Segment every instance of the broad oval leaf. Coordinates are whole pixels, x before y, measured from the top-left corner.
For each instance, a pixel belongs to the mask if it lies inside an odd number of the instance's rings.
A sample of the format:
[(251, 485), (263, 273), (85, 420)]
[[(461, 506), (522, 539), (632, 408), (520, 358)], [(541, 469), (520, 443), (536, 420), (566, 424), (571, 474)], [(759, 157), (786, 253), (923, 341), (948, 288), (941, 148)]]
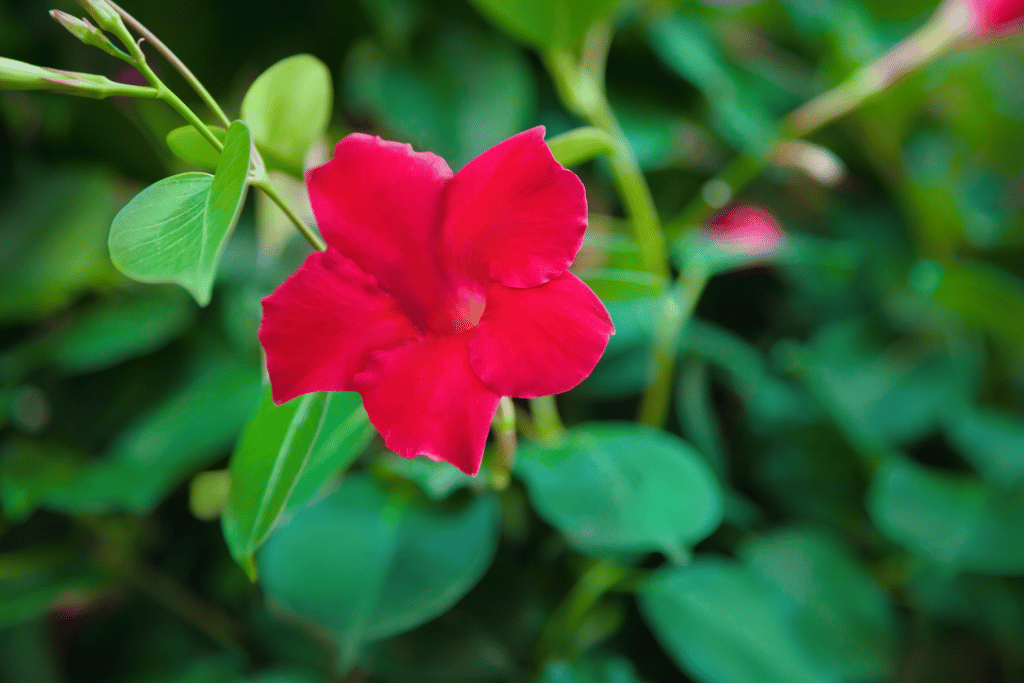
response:
[(316, 445), (331, 397), (324, 393), (306, 394), (277, 407), (268, 388), (264, 393), (260, 406), (240, 438), (230, 463), (231, 487), (221, 519), (223, 532), (231, 554), (255, 580), (253, 572), (253, 556), (283, 513), (294, 485)]
[(792, 612), (771, 587), (747, 568), (734, 562), (720, 559), (699, 559), (689, 566), (657, 571), (641, 585), (638, 595), (642, 612), (661, 644), (680, 667), (700, 680), (721, 683), (838, 683), (838, 677), (826, 673), (811, 660), (793, 625)]
[(687, 443), (667, 432), (631, 423), (593, 424), (577, 427), (567, 433), (564, 442), (551, 446), (531, 445), (522, 448), (516, 462), (516, 472), (523, 478), (537, 513), (562, 532), (575, 547), (590, 554), (661, 551), (674, 560), (683, 561), (692, 546), (709, 535), (720, 523), (723, 511), (723, 496), (720, 486), (704, 459)]
[(577, 46), (591, 26), (607, 19), (618, 4), (618, 0), (473, 0), (473, 4), (486, 16), (501, 28), (539, 48), (571, 48)]
[(781, 529), (768, 536), (759, 537), (742, 547), (739, 554), (746, 564), (769, 583), (791, 598), (796, 608), (795, 625), (812, 658), (825, 668), (832, 668), (846, 681), (890, 681), (896, 665), (897, 627), (894, 610), (887, 593), (880, 587), (871, 574), (839, 539), (823, 533), (799, 529)]
[(951, 442), (985, 481), (994, 486), (1010, 489), (1024, 487), (1024, 423), (1018, 418), (1002, 412), (977, 406), (953, 410), (945, 422), (945, 431)]
[(330, 120), (333, 97), (332, 77), (328, 68), (320, 59), (308, 54), (300, 54), (278, 61), (259, 76), (246, 93), (241, 106), (241, 118), (248, 124), (257, 145), (271, 157), (276, 157), (287, 166), (301, 171), (308, 150), (322, 134)]
[(218, 262), (225, 243), (238, 218), (244, 201), (251, 146), (248, 130), (242, 122), (234, 122), (225, 137), (225, 145), (214, 176), (203, 173), (183, 173), (161, 180), (145, 189), (117, 214), (112, 224), (109, 240), (111, 258), (117, 268), (130, 277), (143, 282), (172, 282), (182, 285), (204, 306), (209, 303)]
[(876, 526), (883, 535), (917, 555), (942, 565), (950, 570), (1002, 576), (1024, 576), (1024, 497), (1016, 493), (993, 488), (978, 479), (935, 472), (908, 460), (894, 458), (883, 463), (876, 472), (867, 499), (868, 510)]
[(493, 559), (498, 537), (498, 507), (494, 496), (480, 496), (458, 508), (440, 507), (387, 492), (367, 474), (348, 476), (336, 492), (322, 500), (298, 510), (293, 518), (272, 534), (257, 556), (262, 586), (271, 600), (332, 631), (339, 640), (343, 664), (351, 664), (361, 644), (402, 633), (445, 612), (477, 583)]
[[(221, 154), (191, 124), (172, 129), (166, 136), (166, 142), (169, 148), (177, 158), (189, 164), (210, 170), (216, 169)], [(207, 126), (219, 140), (224, 141), (226, 130), (217, 126)]]

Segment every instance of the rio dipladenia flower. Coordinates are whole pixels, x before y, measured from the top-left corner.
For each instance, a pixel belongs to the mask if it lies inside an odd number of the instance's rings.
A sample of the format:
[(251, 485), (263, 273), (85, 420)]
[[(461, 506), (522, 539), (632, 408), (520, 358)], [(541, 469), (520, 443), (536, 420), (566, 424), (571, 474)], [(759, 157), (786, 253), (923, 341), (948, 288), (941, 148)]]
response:
[(563, 392), (577, 385), (592, 371), (614, 330), (609, 315), (597, 296), (567, 269), (580, 248), (587, 223), (587, 204), (581, 180), (554, 160), (539, 127), (518, 134), (483, 153), (454, 175), (441, 157), (413, 151), (410, 146), (356, 133), (339, 141), (332, 160), (306, 173), (307, 186), (317, 223), (328, 246), (326, 251), (314, 253), (264, 301), (259, 338), (265, 350), (274, 400), (279, 404), (310, 391), (359, 391), (369, 418), (392, 451), (406, 457), (421, 455), (450, 463), (469, 474), (478, 472), (491, 420), (502, 396), (529, 398)]

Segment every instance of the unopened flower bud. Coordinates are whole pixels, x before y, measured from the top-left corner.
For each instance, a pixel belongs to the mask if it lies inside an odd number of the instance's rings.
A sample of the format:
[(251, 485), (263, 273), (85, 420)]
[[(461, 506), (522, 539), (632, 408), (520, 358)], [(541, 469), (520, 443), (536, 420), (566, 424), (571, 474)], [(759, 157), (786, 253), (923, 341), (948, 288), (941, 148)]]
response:
[(102, 29), (113, 32), (117, 26), (123, 26), (122, 21), (120, 16), (114, 8), (105, 0), (76, 0), (94, 19)]
[(720, 213), (711, 220), (706, 229), (706, 233), (711, 240), (724, 248), (753, 256), (769, 256), (778, 252), (785, 243), (785, 232), (774, 216), (764, 208), (751, 205), (740, 205), (728, 209)]
[(123, 59), (128, 59), (128, 55), (113, 45), (104, 33), (86, 19), (80, 19), (59, 10), (51, 10), (50, 16), (80, 41), (85, 44), (97, 47), (111, 55)]

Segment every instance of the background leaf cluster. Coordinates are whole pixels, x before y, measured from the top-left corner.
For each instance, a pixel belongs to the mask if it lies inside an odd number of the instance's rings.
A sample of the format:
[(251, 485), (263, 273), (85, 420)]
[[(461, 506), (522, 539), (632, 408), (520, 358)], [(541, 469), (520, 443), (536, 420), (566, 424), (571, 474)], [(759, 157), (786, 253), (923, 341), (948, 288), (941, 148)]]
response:
[[(240, 123), (213, 131), (226, 147), (222, 154), (157, 102), (116, 98), (100, 102), (40, 93), (0, 92), (0, 679), (29, 683), (92, 681), (299, 683), (333, 681), (749, 682), (1014, 681), (1024, 677), (1024, 332), (1024, 43), (1017, 39), (962, 50), (939, 60), (813, 137), (848, 168), (842, 183), (826, 188), (799, 166), (770, 166), (742, 195), (776, 213), (790, 235), (785, 249), (765, 264), (734, 263), (700, 240), (669, 240), (677, 262), (700, 261), (716, 272), (677, 344), (671, 413), (665, 430), (635, 424), (665, 292), (663, 279), (645, 272), (605, 157), (578, 156), (591, 210), (590, 229), (574, 268), (606, 302), (618, 330), (592, 377), (557, 401), (567, 430), (553, 438), (525, 422), (510, 488), (488, 489), (491, 448), (476, 480), (444, 465), (387, 454), (355, 394), (311, 395), (274, 408), (263, 385), (258, 343), (259, 302), (310, 250), (264, 195), (245, 201), (251, 139), (275, 181), (301, 206), (301, 171), (350, 130), (375, 132), (443, 155), (455, 169), (510, 134), (543, 123), (550, 138), (586, 123), (563, 104), (548, 70), (552, 53), (577, 50), (597, 24), (614, 22), (606, 73), (608, 97), (666, 223), (735, 155), (768, 149), (781, 116), (875, 58), (927, 19), (934, 7), (918, 0), (777, 0), (748, 4), (558, 0), (374, 0), (289, 3), (123, 0), (122, 5), (176, 50)], [(37, 0), (0, 1), (0, 54), (24, 61), (130, 79), (110, 58), (70, 41)], [(133, 252), (133, 244), (171, 241), (184, 261)], [(181, 94), (189, 91), (167, 67), (159, 75)]]

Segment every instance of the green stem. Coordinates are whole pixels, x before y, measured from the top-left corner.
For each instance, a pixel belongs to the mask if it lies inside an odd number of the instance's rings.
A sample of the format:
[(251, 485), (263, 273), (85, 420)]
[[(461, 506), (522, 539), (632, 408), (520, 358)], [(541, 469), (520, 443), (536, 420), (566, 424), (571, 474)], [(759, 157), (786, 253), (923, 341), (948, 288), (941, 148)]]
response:
[(634, 231), (645, 269), (650, 272), (668, 278), (670, 273), (664, 238), (653, 198), (642, 172), (606, 97), (603, 83), (599, 80), (607, 50), (604, 42), (600, 42), (601, 50), (596, 47), (588, 52), (588, 68), (583, 68), (569, 52), (554, 50), (546, 55), (546, 62), (562, 101), (570, 110), (580, 115), (593, 126), (606, 132), (615, 143), (613, 152), (609, 158), (613, 176)]
[(260, 189), (265, 192), (270, 199), (278, 206), (295, 225), (299, 231), (307, 241), (315, 250), (324, 251), (326, 246), (322, 239), (296, 214), (280, 195), (268, 179), (265, 178), (251, 182), (251, 185)]
[(560, 417), (554, 395), (552, 395), (530, 399), (530, 407), (538, 438), (545, 442), (557, 442), (563, 438), (565, 429)]
[(765, 165), (775, 160), (779, 149), (788, 140), (802, 138), (853, 111), (875, 96), (883, 92), (902, 77), (940, 56), (963, 39), (962, 19), (941, 8), (927, 24), (872, 63), (863, 67), (838, 86), (821, 94), (789, 113), (781, 122), (779, 139), (766, 155), (742, 154), (716, 176), (705, 183), (702, 190), (681, 213), (666, 224), (666, 233), (673, 241), (684, 233), (701, 226), (718, 210), (738, 195), (744, 187), (758, 177)]
[(209, 92), (185, 64), (160, 40), (141, 23), (111, 0), (106, 2), (126, 21), (128, 25), (150, 42), (159, 53), (178, 71), (225, 128), (230, 127), (230, 121), (223, 110)]
[(676, 360), (683, 330), (691, 318), (710, 275), (709, 271), (700, 262), (689, 263), (664, 299), (652, 351), (651, 370), (652, 381), (644, 395), (638, 417), (640, 423), (663, 428), (667, 419)]
[(508, 487), (510, 480), (510, 475), (514, 462), (517, 448), (516, 435), (516, 416), (515, 407), (510, 397), (502, 397), (492, 422), (492, 428), (496, 438), (498, 449), (498, 457), (493, 465), (491, 485), (496, 490), (503, 490)]
[(566, 651), (573, 635), (582, 624), (592, 609), (602, 597), (634, 573), (633, 568), (625, 567), (609, 560), (595, 560), (578, 579), (563, 601), (553, 613), (542, 629), (537, 641), (534, 652), (534, 659), (541, 665), (550, 658), (575, 654)]

